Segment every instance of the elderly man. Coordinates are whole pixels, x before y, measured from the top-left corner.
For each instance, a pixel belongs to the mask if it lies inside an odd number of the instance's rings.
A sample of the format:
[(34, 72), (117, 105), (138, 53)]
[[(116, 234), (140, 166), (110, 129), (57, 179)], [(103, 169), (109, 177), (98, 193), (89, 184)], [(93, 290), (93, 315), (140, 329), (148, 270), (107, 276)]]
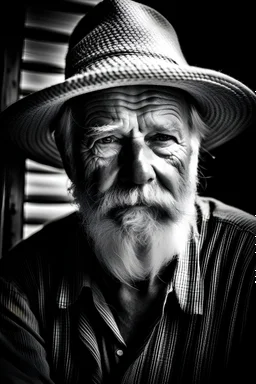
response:
[(215, 200), (197, 196), (197, 169), (200, 148), (211, 149), (231, 139), (254, 121), (256, 107), (256, 97), (250, 89), (229, 76), (210, 70), (188, 66), (182, 54), (175, 31), (165, 18), (152, 9), (129, 0), (105, 0), (81, 20), (71, 36), (66, 66), (66, 81), (33, 94), (12, 105), (1, 116), (10, 138), (32, 159), (58, 167), (64, 167), (72, 183), (72, 191), (79, 212), (48, 224), (39, 232), (14, 247), (1, 263), (0, 370), (4, 383), (105, 383), (128, 384), (206, 383), (247, 381), (253, 373), (252, 350), (255, 338), (255, 317), (253, 309), (256, 223), (253, 216)]

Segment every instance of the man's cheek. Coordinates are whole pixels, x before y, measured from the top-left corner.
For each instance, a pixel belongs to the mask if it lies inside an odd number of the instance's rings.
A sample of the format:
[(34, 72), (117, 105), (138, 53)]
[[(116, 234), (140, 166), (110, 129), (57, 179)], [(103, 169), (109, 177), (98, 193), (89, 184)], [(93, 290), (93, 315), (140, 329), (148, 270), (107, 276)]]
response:
[(94, 190), (101, 193), (105, 192), (115, 184), (118, 176), (119, 168), (118, 163), (116, 157), (106, 159), (100, 158), (96, 156), (83, 156), (83, 165), (85, 181), (90, 180), (90, 183)]
[(83, 150), (82, 152), (81, 150), (81, 155), (80, 160), (81, 158), (82, 171), (82, 175), (81, 175), (84, 179), (85, 182), (89, 180), (94, 179), (94, 182), (98, 182), (99, 178), (99, 175), (102, 169), (106, 168), (106, 161), (98, 156), (94, 155), (91, 150)]
[(190, 155), (185, 148), (180, 148), (179, 150), (171, 152), (169, 158), (156, 157), (154, 163), (154, 169), (158, 179), (162, 186), (168, 190), (173, 196), (175, 200), (179, 200), (181, 193), (183, 193), (186, 186), (189, 182), (189, 167)]
[(179, 172), (176, 167), (175, 167), (169, 162), (164, 159), (160, 159), (159, 163), (154, 164), (154, 170), (157, 176), (158, 181), (164, 189), (167, 189), (173, 196), (176, 200), (178, 197), (178, 191), (181, 177)]
[(100, 193), (102, 193), (106, 192), (113, 186), (117, 183), (118, 175), (120, 168), (117, 161), (116, 157), (115, 157), (100, 167), (99, 168), (97, 172), (97, 177), (98, 189)]

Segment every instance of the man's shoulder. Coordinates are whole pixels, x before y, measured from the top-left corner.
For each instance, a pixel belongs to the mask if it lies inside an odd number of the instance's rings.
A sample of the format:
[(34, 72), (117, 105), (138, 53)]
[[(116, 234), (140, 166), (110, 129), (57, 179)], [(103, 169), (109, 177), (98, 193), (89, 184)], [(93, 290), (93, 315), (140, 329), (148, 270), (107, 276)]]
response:
[(63, 216), (57, 218), (47, 222), (41, 229), (33, 234), (27, 238), (21, 241), (13, 247), (14, 249), (21, 246), (25, 247), (36, 246), (36, 247), (43, 246), (53, 246), (57, 245), (60, 246), (75, 237), (79, 230), (79, 220), (77, 212), (73, 212), (73, 213)]
[(46, 223), (43, 228), (25, 239), (23, 239), (12, 247), (2, 261), (3, 264), (15, 263), (20, 264), (26, 261), (31, 262), (42, 259), (45, 264), (49, 259), (52, 263), (54, 260), (63, 259), (72, 249), (75, 253), (75, 248), (79, 237), (81, 237), (81, 231), (79, 223), (79, 218), (77, 212), (73, 212), (73, 213), (53, 220)]
[(55, 238), (59, 236), (63, 238), (63, 234), (72, 234), (76, 232), (78, 230), (79, 226), (79, 216), (77, 211), (75, 211), (66, 215), (58, 217), (50, 221), (46, 222), (41, 230), (33, 234), (31, 237), (32, 238), (48, 236), (51, 236)]
[(39, 300), (43, 301), (50, 297), (56, 300), (60, 303), (76, 298), (84, 281), (86, 252), (88, 252), (88, 248), (80, 249), (87, 243), (84, 243), (79, 217), (76, 212), (65, 217), (49, 222), (39, 231), (15, 245), (0, 261), (0, 274), (1, 290), (6, 289), (6, 295), (13, 290), (21, 296), (27, 297), (36, 307)]
[(197, 199), (196, 204), (202, 216), (202, 220), (208, 221), (215, 220), (221, 223), (231, 226), (235, 227), (243, 231), (247, 231), (255, 235), (256, 233), (256, 217), (249, 213), (243, 210), (233, 206), (227, 204), (214, 198), (210, 197), (206, 197), (198, 196)]

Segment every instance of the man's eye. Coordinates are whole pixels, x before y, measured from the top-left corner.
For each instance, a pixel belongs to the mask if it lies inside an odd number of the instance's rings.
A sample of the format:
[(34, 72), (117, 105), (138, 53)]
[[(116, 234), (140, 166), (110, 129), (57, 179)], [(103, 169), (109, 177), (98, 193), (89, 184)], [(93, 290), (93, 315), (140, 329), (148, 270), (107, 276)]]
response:
[(177, 141), (176, 137), (175, 137), (171, 135), (163, 134), (155, 134), (157, 135), (153, 136), (152, 140), (154, 141), (158, 141), (163, 142), (169, 141), (171, 140), (177, 142)]
[(97, 140), (96, 143), (97, 144), (110, 144), (118, 141), (118, 139), (116, 137), (112, 136), (108, 136)]

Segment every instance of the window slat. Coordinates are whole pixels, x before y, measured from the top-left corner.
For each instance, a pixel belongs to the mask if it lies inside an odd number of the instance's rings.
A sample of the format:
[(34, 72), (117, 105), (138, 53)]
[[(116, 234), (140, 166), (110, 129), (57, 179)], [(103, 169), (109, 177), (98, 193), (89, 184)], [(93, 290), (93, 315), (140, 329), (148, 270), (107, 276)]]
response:
[(25, 202), (39, 202), (43, 203), (47, 202), (51, 203), (60, 202), (69, 202), (72, 200), (70, 194), (68, 194), (67, 189), (69, 183), (65, 174), (38, 174), (30, 172), (26, 174), (25, 191)]
[(59, 33), (66, 35), (70, 35), (76, 23), (80, 20), (83, 15), (81, 14), (75, 14), (65, 12), (49, 10), (42, 8), (38, 7), (30, 7), (28, 9), (25, 27), (44, 29), (47, 31), (51, 31)]
[[(65, 58), (67, 50), (68, 49), (67, 44), (62, 43), (44, 42), (36, 41), (29, 39), (25, 39), (24, 44), (22, 59), (23, 63), (23, 67), (29, 63), (44, 64), (50, 65), (55, 68), (57, 73), (59, 69), (62, 69), (62, 73), (64, 72), (65, 62)], [(40, 72), (40, 66), (39, 69)]]
[(22, 70), (21, 73), (20, 85), (21, 93), (26, 90), (35, 91), (41, 90), (41, 89), (58, 83), (63, 81), (64, 79), (64, 74), (39, 73)]
[[(22, 59), (22, 64), (20, 82), (20, 99), (30, 93), (63, 81), (64, 75), (65, 59), (68, 47), (68, 41), (70, 34), (80, 19), (86, 13), (88, 9), (97, 4), (98, 0), (47, 0), (40, 4), (30, 4), (27, 11), (25, 26), (25, 38)], [(77, 208), (72, 202), (72, 196), (66, 191), (69, 185), (69, 181), (65, 172), (56, 168), (45, 166), (34, 161), (27, 159), (26, 164), (25, 193), (23, 231), (24, 239), (42, 228), (43, 224), (58, 217), (74, 212)]]
[(30, 159), (26, 159), (26, 171), (28, 172), (43, 173), (62, 174), (66, 175), (65, 171), (61, 169), (53, 167), (46, 165), (41, 164)]
[(76, 209), (74, 205), (68, 204), (57, 203), (53, 204), (46, 204), (28, 203), (24, 203), (24, 224), (42, 224), (59, 216), (63, 216), (75, 211)]

